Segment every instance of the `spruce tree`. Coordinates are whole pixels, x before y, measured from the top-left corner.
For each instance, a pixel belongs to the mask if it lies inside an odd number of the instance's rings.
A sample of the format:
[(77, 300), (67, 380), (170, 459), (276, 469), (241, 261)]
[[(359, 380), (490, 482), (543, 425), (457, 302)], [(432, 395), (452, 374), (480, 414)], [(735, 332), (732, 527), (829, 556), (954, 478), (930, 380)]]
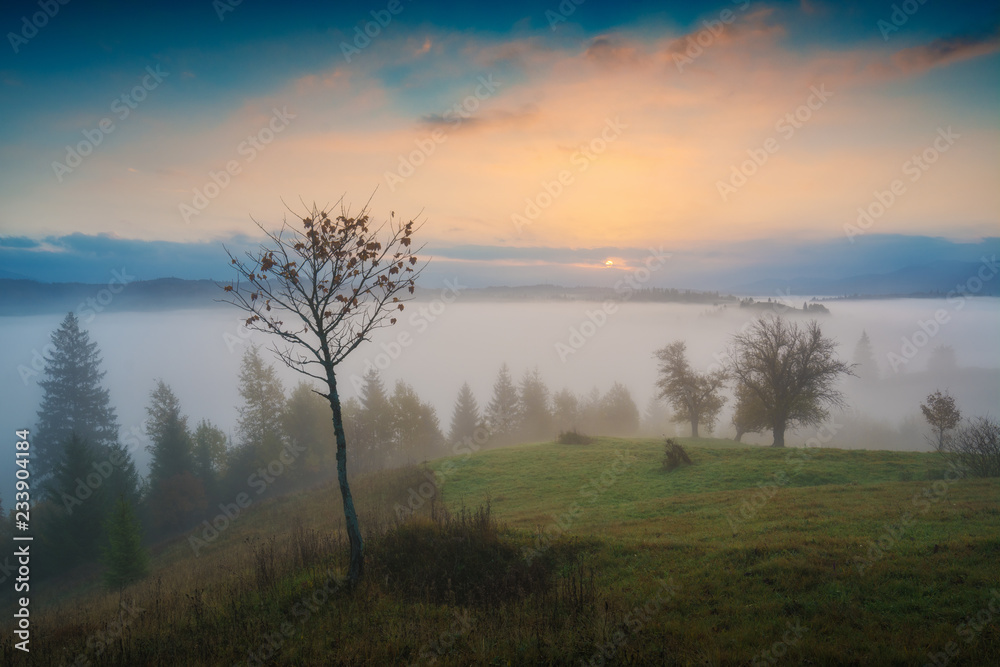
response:
[(273, 365), (267, 364), (256, 346), (247, 349), (242, 361), (239, 383), (239, 392), (243, 403), (238, 409), (237, 436), (239, 444), (255, 467), (268, 464), (278, 457), (284, 444), (284, 429), (283, 424), (286, 401), (282, 384)]
[(46, 477), (54, 473), (71, 433), (75, 433), (87, 442), (99, 456), (104, 455), (104, 449), (117, 442), (119, 429), (116, 413), (110, 402), (110, 392), (100, 384), (106, 373), (100, 369), (101, 357), (96, 342), (91, 341), (87, 332), (81, 329), (75, 315), (69, 312), (51, 338), (52, 350), (45, 358), (44, 378), (39, 381), (43, 394), (33, 438), (35, 462), (38, 466), (38, 477)]
[(517, 389), (512, 381), (509, 368), (505, 362), (501, 367), (494, 385), (492, 398), (486, 409), (486, 418), (491, 434), (491, 439), (500, 444), (509, 444), (514, 441), (520, 428), (519, 398)]
[(393, 432), (392, 447), (388, 454), (386, 463), (390, 465), (413, 462), (428, 458), (435, 458), (441, 455), (444, 439), (435, 410), (430, 404), (422, 402), (413, 387), (402, 381), (397, 381), (390, 401), (391, 413), (391, 423)]
[(855, 371), (857, 378), (863, 381), (876, 380), (879, 378), (879, 369), (868, 334), (864, 329), (854, 351), (853, 361), (856, 366)]
[(227, 451), (227, 440), (223, 431), (204, 418), (195, 430), (193, 437), (193, 454), (194, 474), (203, 484), (208, 497), (215, 498), (219, 493), (219, 479), (225, 463)]
[(455, 405), (450, 426), (448, 441), (452, 444), (464, 442), (466, 438), (474, 438), (477, 429), (481, 423), (479, 408), (470, 385), (466, 382), (461, 386)]
[(65, 564), (78, 564), (96, 558), (103, 534), (103, 521), (106, 514), (106, 487), (99, 483), (102, 464), (109, 468), (111, 464), (97, 460), (92, 449), (86, 441), (75, 433), (71, 432), (53, 476), (47, 485), (48, 495), (52, 502), (51, 512), (43, 515), (42, 530), (47, 549)]
[(179, 401), (169, 386), (161, 380), (157, 380), (156, 388), (151, 392), (151, 401), (147, 409), (148, 418), (147, 431), (151, 441), (148, 449), (152, 456), (149, 479), (151, 487), (156, 487), (169, 479), (194, 469), (191, 440), (187, 425), (187, 418), (181, 414)]
[(552, 416), (549, 404), (549, 393), (537, 368), (525, 373), (520, 385), (518, 399), (518, 410), (521, 421), (521, 436), (527, 440), (541, 440), (548, 439), (555, 435), (552, 431)]
[(361, 451), (362, 468), (368, 470), (377, 469), (385, 465), (386, 456), (392, 441), (391, 405), (378, 371), (371, 367), (364, 375), (364, 382), (359, 396), (360, 408), (357, 417), (357, 425), (358, 433), (357, 446)]
[(149, 555), (142, 545), (141, 528), (130, 503), (120, 497), (115, 504), (114, 510), (105, 525), (107, 536), (107, 544), (103, 551), (103, 563), (106, 568), (104, 575), (104, 582), (109, 589), (119, 590), (134, 582), (143, 578), (149, 573), (150, 561)]

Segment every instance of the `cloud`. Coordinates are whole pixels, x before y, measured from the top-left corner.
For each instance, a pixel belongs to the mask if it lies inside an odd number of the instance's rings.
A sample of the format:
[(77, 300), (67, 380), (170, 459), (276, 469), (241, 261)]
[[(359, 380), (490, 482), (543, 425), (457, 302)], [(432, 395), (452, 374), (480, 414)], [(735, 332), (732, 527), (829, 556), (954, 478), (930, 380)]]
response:
[(901, 50), (893, 55), (892, 61), (901, 71), (907, 74), (919, 73), (932, 68), (951, 64), (994, 53), (1000, 50), (1000, 34), (994, 33), (987, 36), (977, 35), (961, 35), (945, 38), (936, 39), (930, 43)]

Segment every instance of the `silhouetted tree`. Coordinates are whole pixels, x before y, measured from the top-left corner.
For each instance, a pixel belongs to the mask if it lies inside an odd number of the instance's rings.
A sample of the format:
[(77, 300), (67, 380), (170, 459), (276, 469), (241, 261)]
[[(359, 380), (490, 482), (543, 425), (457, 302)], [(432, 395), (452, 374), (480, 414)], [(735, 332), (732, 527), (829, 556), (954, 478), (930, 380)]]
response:
[(955, 350), (952, 346), (944, 345), (937, 345), (932, 349), (928, 359), (928, 371), (934, 374), (941, 374), (954, 372), (958, 368)]
[(477, 402), (469, 384), (465, 382), (461, 387), (458, 394), (452, 416), (448, 437), (448, 442), (452, 444), (464, 442), (466, 438), (474, 438), (477, 429), (482, 425), (482, 420)]
[(393, 394), (390, 399), (392, 436), (393, 445), (389, 460), (390, 464), (412, 463), (420, 459), (435, 458), (443, 454), (444, 439), (435, 410), (430, 404), (422, 402), (413, 387), (402, 381), (397, 381)]
[(378, 371), (372, 367), (365, 372), (359, 398), (360, 408), (356, 416), (357, 441), (356, 445), (363, 470), (375, 470), (385, 468), (390, 458), (393, 441), (392, 409), (389, 398)]
[(943, 393), (938, 389), (926, 398), (925, 402), (920, 406), (924, 417), (934, 430), (935, 437), (932, 443), (937, 451), (943, 451), (948, 441), (948, 432), (958, 426), (962, 416), (956, 405), (955, 400), (947, 391)]
[(85, 440), (99, 459), (106, 455), (104, 449), (118, 442), (119, 426), (115, 412), (111, 404), (109, 391), (100, 384), (106, 373), (100, 369), (101, 357), (96, 342), (91, 341), (87, 332), (79, 327), (78, 318), (70, 312), (51, 336), (52, 350), (45, 358), (44, 378), (38, 381), (43, 393), (36, 427), (32, 435), (34, 463), (38, 466), (37, 477), (42, 478), (53, 473), (61, 458), (62, 451), (73, 432)]
[(325, 479), (336, 471), (335, 450), (335, 436), (330, 416), (329, 403), (306, 382), (300, 382), (292, 391), (286, 405), (284, 429), (290, 444), (297, 449), (305, 449), (300, 465), (304, 476), (309, 479)]
[(170, 387), (162, 380), (156, 380), (156, 386), (150, 395), (150, 403), (147, 409), (148, 419), (146, 423), (147, 434), (150, 439), (150, 444), (147, 448), (151, 455), (149, 482), (152, 488), (170, 478), (193, 470), (192, 445), (186, 417), (182, 414), (179, 401)]
[(855, 347), (853, 358), (855, 373), (859, 379), (864, 381), (877, 380), (880, 374), (879, 369), (868, 334), (864, 329), (861, 336)]
[(610, 435), (629, 436), (634, 435), (639, 429), (639, 411), (627, 387), (620, 383), (615, 382), (605, 395), (601, 398), (600, 420), (603, 427), (602, 431)]
[(840, 375), (853, 375), (852, 366), (836, 358), (835, 342), (823, 336), (818, 323), (812, 320), (804, 329), (778, 316), (770, 315), (756, 319), (746, 332), (735, 334), (729, 360), (729, 371), (740, 389), (749, 393), (759, 403), (763, 418), (773, 433), (775, 447), (784, 447), (786, 429), (795, 425), (819, 424), (828, 417), (828, 406), (844, 406), (843, 394), (835, 388)]
[(522, 438), (529, 441), (550, 439), (554, 434), (552, 430), (552, 415), (550, 410), (548, 390), (537, 368), (526, 372), (520, 384), (518, 398), (518, 412), (520, 416)]
[(111, 463), (98, 461), (90, 444), (77, 434), (71, 433), (64, 447), (54, 475), (49, 483), (48, 497), (52, 500), (48, 511), (43, 513), (42, 530), (45, 536), (46, 554), (54, 557), (57, 565), (70, 566), (87, 562), (97, 557), (104, 537), (103, 523), (107, 506), (106, 497), (107, 490), (102, 483), (101, 468), (110, 469)]
[(640, 429), (643, 434), (652, 436), (665, 435), (674, 419), (667, 405), (662, 399), (653, 394), (650, 398), (642, 415), (640, 423)]
[(103, 561), (106, 568), (104, 575), (104, 582), (109, 589), (118, 590), (145, 577), (149, 572), (149, 555), (142, 545), (141, 527), (129, 503), (121, 497), (116, 501), (114, 510), (106, 523), (107, 543), (103, 555)]
[(491, 400), (486, 409), (486, 419), (493, 439), (500, 444), (509, 444), (514, 441), (517, 435), (521, 421), (519, 406), (518, 392), (511, 378), (509, 367), (504, 363), (498, 371), (498, 375), (493, 387), (493, 394)]
[(299, 216), (301, 231), (285, 222), (278, 232), (270, 232), (258, 223), (268, 240), (254, 253), (247, 252), (245, 261), (229, 255), (239, 277), (237, 284), (224, 287), (232, 296), (231, 302), (248, 314), (247, 327), (276, 335), (287, 347), (273, 349), (288, 366), (325, 384), (337, 443), (338, 478), (350, 547), (349, 583), (353, 586), (361, 577), (364, 564), (364, 544), (348, 480), (346, 438), (335, 368), (379, 327), (396, 323), (395, 310), (403, 310), (405, 295), (414, 293), (417, 259), (410, 247), (415, 222), (397, 223), (393, 212), (388, 223), (371, 230), (367, 206), (355, 217), (342, 207), (340, 215), (331, 216), (330, 209), (314, 209), (310, 214)]
[(207, 498), (204, 486), (194, 474), (196, 467), (193, 455), (193, 445), (186, 418), (181, 412), (179, 401), (169, 386), (158, 379), (156, 387), (151, 393), (150, 404), (147, 408), (147, 433), (151, 439), (148, 448), (151, 454), (149, 482), (150, 490), (147, 503), (153, 526), (161, 535), (184, 528), (207, 508)]
[(553, 395), (553, 418), (557, 432), (564, 432), (577, 429), (580, 419), (580, 410), (579, 401), (576, 395), (570, 390), (564, 388)]
[(213, 499), (217, 497), (220, 491), (219, 480), (225, 469), (227, 453), (227, 439), (224, 432), (207, 420), (203, 419), (195, 430), (193, 437), (193, 454), (194, 474), (202, 482), (207, 496)]
[(243, 403), (238, 408), (238, 418), (236, 432), (239, 447), (248, 451), (252, 469), (265, 466), (278, 459), (284, 444), (284, 413), (286, 401), (282, 384), (273, 365), (266, 363), (256, 346), (251, 346), (244, 352), (239, 380), (239, 393)]
[(698, 424), (705, 424), (711, 432), (718, 414), (727, 399), (719, 394), (727, 377), (723, 370), (701, 373), (692, 369), (686, 357), (686, 344), (682, 341), (676, 341), (656, 351), (655, 356), (660, 361), (658, 387), (661, 397), (667, 399), (674, 410), (676, 420), (689, 422), (693, 437), (699, 437)]

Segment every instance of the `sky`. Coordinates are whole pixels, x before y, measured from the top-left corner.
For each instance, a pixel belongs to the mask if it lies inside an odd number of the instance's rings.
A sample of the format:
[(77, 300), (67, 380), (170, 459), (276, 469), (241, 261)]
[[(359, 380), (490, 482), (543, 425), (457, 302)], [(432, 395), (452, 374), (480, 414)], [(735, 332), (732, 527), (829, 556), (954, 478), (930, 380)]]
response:
[(270, 229), (317, 203), (420, 220), (419, 238), (438, 278), (464, 274), (486, 284), (537, 282), (596, 284), (665, 248), (679, 267), (787, 266), (802, 271), (831, 257), (859, 273), (886, 271), (926, 259), (975, 259), (980, 245), (1000, 235), (1000, 12), (991, 2), (645, 2), (437, 3), (407, 0), (323, 4), (229, 0), (153, 3), (18, 1), (6, 2), (0, 17), (5, 44), (0, 45), (0, 276), (99, 283), (124, 261), (141, 277), (227, 278), (223, 246), (239, 249), (255, 244), (256, 220)]

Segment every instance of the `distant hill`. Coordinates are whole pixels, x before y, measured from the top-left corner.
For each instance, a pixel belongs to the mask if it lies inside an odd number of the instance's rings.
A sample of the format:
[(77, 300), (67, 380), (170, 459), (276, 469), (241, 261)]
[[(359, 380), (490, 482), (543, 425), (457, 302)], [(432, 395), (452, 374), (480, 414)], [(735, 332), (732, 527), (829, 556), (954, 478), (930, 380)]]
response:
[(56, 312), (145, 311), (212, 307), (223, 294), (221, 289), (215, 282), (207, 280), (185, 280), (173, 278), (164, 278), (155, 280), (127, 282), (124, 286), (119, 282), (104, 284), (64, 283), (44, 283), (27, 280), (0, 279), (0, 316), (48, 314)]
[[(137, 311), (170, 310), (213, 307), (225, 296), (219, 284), (209, 280), (187, 280), (175, 278), (163, 278), (154, 280), (129, 282), (124, 286), (118, 282), (107, 284), (61, 283), (45, 283), (28, 280), (0, 279), (0, 316), (45, 314), (74, 311)], [(564, 300), (601, 301), (605, 300), (712, 304), (734, 302), (736, 298), (715, 292), (654, 288), (620, 291), (611, 288), (589, 287), (563, 287), (552, 285), (537, 285), (522, 287), (462, 288), (463, 301), (532, 301)], [(437, 298), (440, 290), (432, 288), (417, 289), (416, 300)]]
[(967, 290), (981, 296), (1000, 296), (1000, 279), (990, 267), (983, 275), (993, 274), (989, 279), (982, 281), (980, 289), (976, 291), (978, 271), (984, 266), (983, 262), (966, 262), (949, 260), (909, 266), (883, 274), (865, 274), (845, 278), (833, 279), (799, 276), (787, 279), (765, 279), (733, 287), (730, 291), (735, 294), (761, 295), (778, 293), (783, 294), (826, 296), (914, 296), (945, 295), (950, 292)]

